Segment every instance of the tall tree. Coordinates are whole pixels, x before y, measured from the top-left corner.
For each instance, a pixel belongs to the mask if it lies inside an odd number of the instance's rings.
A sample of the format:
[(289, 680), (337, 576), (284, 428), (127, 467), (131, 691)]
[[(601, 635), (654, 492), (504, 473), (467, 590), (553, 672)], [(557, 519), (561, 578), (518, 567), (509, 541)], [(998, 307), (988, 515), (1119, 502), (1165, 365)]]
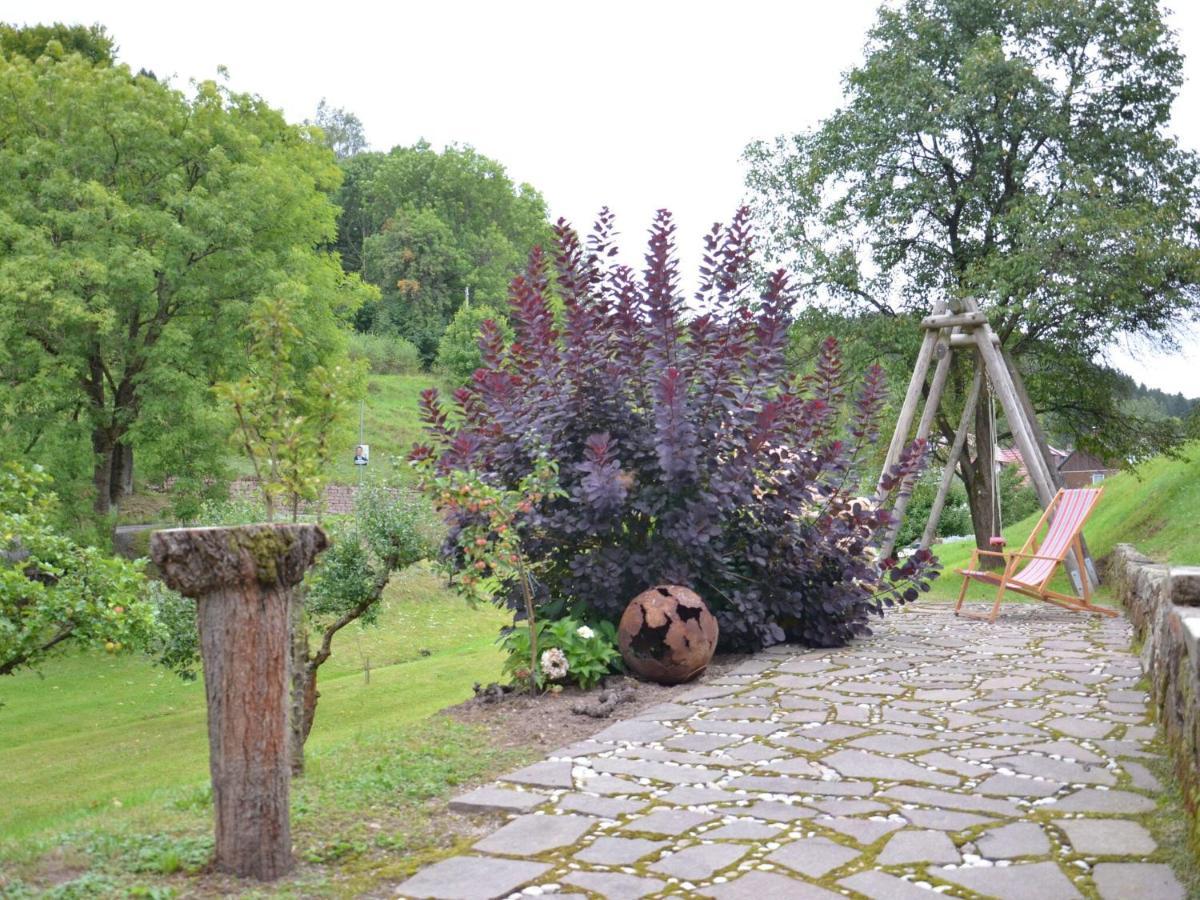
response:
[[(237, 349), (252, 300), (268, 292), (304, 295), (302, 327), (312, 342), (332, 341), (338, 315), (348, 315), (359, 300), (358, 282), (344, 275), (335, 257), (314, 249), (334, 241), (336, 210), (329, 198), (341, 177), (332, 154), (307, 129), (290, 125), (262, 100), (203, 81), (191, 97), (122, 66), (99, 65), (76, 53), (60, 59), (13, 54), (0, 58), (0, 401), (9, 420), (0, 435), (15, 450), (35, 445), (43, 429), (71, 421), (90, 440), (94, 511), (105, 515), (130, 482), (133, 452), (140, 448), (159, 461), (163, 474), (189, 470), (198, 446), (220, 447), (208, 385), (238, 373), (245, 363)], [(183, 446), (172, 435), (210, 438)]]
[[(1100, 362), (1116, 334), (1138, 334), (1170, 344), (1177, 323), (1198, 309), (1197, 158), (1167, 134), (1171, 108), (1182, 79), (1182, 59), (1156, 0), (909, 0), (882, 10), (867, 39), (864, 62), (846, 75), (846, 104), (813, 130), (748, 147), (749, 183), (774, 257), (796, 269), (811, 297), (888, 316), (920, 316), (937, 299), (970, 294), (981, 301), (1009, 353), (1023, 370), (1035, 407), (1070, 425), (1079, 443), (1120, 459), (1161, 449), (1175, 433), (1141, 425), (1123, 412)], [(977, 539), (988, 536), (992, 472), (986, 391), (976, 411), (979, 453), (962, 457), (959, 473), (968, 489)], [(937, 422), (943, 437), (953, 433), (950, 416)], [(965, 395), (966, 373), (957, 373), (958, 397)], [(895, 327), (916, 328), (908, 318)]]
[(319, 103), (312, 123), (321, 129), (325, 144), (332, 150), (339, 160), (350, 158), (366, 150), (367, 144), (364, 126), (358, 116), (342, 107), (331, 107), (324, 98)]
[(551, 240), (545, 201), (532, 186), (514, 184), (501, 164), (465, 146), (450, 146), (439, 152), (423, 141), (411, 147), (395, 147), (388, 153), (364, 153), (342, 161), (345, 179), (337, 197), (340, 208), (337, 248), (348, 271), (361, 272), (382, 291), (379, 305), (364, 307), (358, 323), (363, 330), (397, 331), (417, 343), (428, 362), (436, 352), (438, 339), (469, 289), (472, 301), (501, 308), (512, 272), (520, 268), (531, 247)]
[(113, 39), (104, 26), (97, 23), (90, 26), (64, 24), (58, 22), (49, 25), (41, 24), (24, 27), (0, 23), (0, 53), (7, 56), (20, 55), (34, 62), (44, 55), (60, 58), (77, 52), (92, 63), (111, 65), (114, 61), (117, 49)]
[(416, 344), (426, 362), (434, 356), (437, 344), (466, 289), (464, 283), (471, 271), (470, 262), (450, 226), (432, 209), (416, 209), (407, 206), (397, 210), (384, 224), (381, 230), (365, 239), (364, 277), (371, 283), (380, 287), (381, 299), (375, 309), (363, 310), (371, 317), (374, 330), (401, 334)]

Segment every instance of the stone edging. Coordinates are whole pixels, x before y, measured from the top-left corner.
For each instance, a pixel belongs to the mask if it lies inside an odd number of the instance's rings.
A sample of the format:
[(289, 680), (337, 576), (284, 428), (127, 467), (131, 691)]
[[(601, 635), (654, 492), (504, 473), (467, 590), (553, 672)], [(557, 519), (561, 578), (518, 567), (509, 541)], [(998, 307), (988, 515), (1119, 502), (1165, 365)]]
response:
[(1109, 575), (1117, 596), (1127, 611), (1136, 631), (1143, 668), (1150, 683), (1150, 693), (1171, 754), (1174, 770), (1186, 804), (1193, 817), (1193, 828), (1200, 832), (1200, 566), (1171, 566), (1154, 562), (1128, 544), (1119, 544), (1114, 549), (1109, 565)]

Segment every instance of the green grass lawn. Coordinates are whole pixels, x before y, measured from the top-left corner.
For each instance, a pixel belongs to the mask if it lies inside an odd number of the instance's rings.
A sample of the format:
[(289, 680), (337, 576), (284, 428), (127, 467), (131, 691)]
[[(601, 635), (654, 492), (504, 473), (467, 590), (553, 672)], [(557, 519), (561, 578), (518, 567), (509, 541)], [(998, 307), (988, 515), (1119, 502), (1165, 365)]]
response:
[[(1155, 458), (1132, 472), (1121, 473), (1104, 481), (1104, 493), (1096, 510), (1085, 527), (1084, 534), (1094, 559), (1102, 561), (1117, 543), (1132, 543), (1142, 552), (1160, 561), (1183, 565), (1200, 564), (1200, 443), (1194, 442), (1184, 447), (1182, 459)], [(937, 545), (934, 549), (944, 566), (943, 576), (935, 582), (930, 596), (937, 599), (956, 599), (962, 580), (953, 571), (968, 564), (973, 545), (970, 540)], [(1037, 520), (1036, 515), (1003, 529), (1008, 548), (1017, 549), (1023, 544)], [(993, 599), (996, 589), (977, 583), (972, 585), (967, 597), (973, 599)], [(1111, 602), (1111, 595), (1102, 587), (1098, 600)], [(1018, 600), (1020, 595), (1009, 595), (1007, 602)], [(1065, 588), (1066, 580), (1060, 576), (1059, 588)]]
[[(139, 657), (86, 653), (51, 662), (39, 673), (24, 673), (0, 681), (0, 798), (0, 839), (22, 837), (41, 831), (85, 824), (101, 815), (109, 823), (144, 804), (157, 804), (191, 787), (202, 788), (208, 779), (203, 686), (187, 682)], [(471, 695), (472, 683), (498, 679), (502, 657), (494, 639), (508, 617), (492, 607), (471, 609), (459, 598), (447, 592), (430, 570), (418, 566), (394, 580), (386, 595), (386, 605), (379, 628), (346, 628), (335, 641), (334, 655), (322, 669), (319, 681), (321, 697), (309, 747), (317, 759), (343, 746), (393, 733)], [(370, 661), (369, 681), (363, 668)]]

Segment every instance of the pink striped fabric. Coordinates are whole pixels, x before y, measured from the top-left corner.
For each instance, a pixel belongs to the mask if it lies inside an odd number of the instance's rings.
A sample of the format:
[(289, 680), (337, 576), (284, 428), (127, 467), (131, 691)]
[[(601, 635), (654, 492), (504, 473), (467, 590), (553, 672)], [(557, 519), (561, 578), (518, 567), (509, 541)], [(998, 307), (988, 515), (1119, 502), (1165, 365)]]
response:
[[(1035, 552), (1039, 556), (1060, 558), (1065, 555), (1074, 537), (1099, 498), (1101, 493), (1100, 489), (1068, 489), (1063, 491), (1041, 547)], [(1056, 563), (1049, 559), (1036, 559), (1031, 561), (1011, 579), (1028, 586), (1039, 586), (1054, 570)]]

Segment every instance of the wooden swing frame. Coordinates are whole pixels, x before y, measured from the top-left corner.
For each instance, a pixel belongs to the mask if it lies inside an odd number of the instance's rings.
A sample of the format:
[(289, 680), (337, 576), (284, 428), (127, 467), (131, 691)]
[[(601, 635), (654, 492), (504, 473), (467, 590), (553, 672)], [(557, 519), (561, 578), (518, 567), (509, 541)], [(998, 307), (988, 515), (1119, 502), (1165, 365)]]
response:
[[(938, 490), (919, 546), (925, 550), (931, 545), (964, 447), (985, 374), (995, 397), (999, 400), (1032, 484), (1045, 511), (1029, 542), (1016, 554), (976, 549), (972, 562), (973, 569), (981, 555), (1005, 559), (1004, 575), (997, 575), (998, 592), (991, 616), (979, 616), (961, 610), (966, 584), (955, 613), (994, 621), (1005, 590), (1025, 593), (1075, 611), (1114, 614), (1091, 603), (1091, 591), (1100, 583), (1081, 531), (1077, 530), (1068, 549), (1056, 562), (1051, 576), (1061, 563), (1083, 595), (1075, 597), (1046, 589), (1045, 580), (1036, 587), (1015, 582), (1012, 577), (1022, 557), (1036, 556), (1036, 535), (1045, 524), (1052, 521), (1062, 488), (1060, 477), (1052, 462), (1049, 447), (1019, 375), (1000, 348), (1000, 340), (973, 298), (936, 302), (930, 314), (920, 322), (924, 336), (881, 473), (880, 480), (896, 465), (908, 441), (923, 394), (925, 401), (915, 438), (927, 441), (949, 374), (953, 353), (958, 348), (972, 353), (975, 363), (975, 375), (949, 451)], [(891, 556), (911, 491), (908, 485), (900, 493), (893, 510), (893, 521), (881, 549), (881, 557)], [(936, 356), (937, 360), (931, 379), (928, 374)]]

